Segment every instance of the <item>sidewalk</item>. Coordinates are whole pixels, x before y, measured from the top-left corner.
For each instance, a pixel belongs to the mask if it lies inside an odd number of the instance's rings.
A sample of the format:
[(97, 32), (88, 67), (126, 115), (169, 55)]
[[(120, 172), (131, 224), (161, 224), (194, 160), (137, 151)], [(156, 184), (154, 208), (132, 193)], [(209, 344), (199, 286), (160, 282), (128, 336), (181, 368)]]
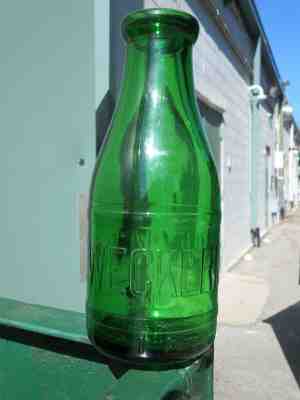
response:
[(215, 400), (263, 400), (268, 399), (293, 400), (300, 399), (300, 297), (299, 274), (300, 246), (300, 209), (283, 222), (273, 228), (263, 240), (261, 247), (253, 249), (246, 258), (239, 262), (231, 272), (222, 275), (220, 281), (219, 301), (220, 305), (219, 325), (216, 344), (215, 381)]

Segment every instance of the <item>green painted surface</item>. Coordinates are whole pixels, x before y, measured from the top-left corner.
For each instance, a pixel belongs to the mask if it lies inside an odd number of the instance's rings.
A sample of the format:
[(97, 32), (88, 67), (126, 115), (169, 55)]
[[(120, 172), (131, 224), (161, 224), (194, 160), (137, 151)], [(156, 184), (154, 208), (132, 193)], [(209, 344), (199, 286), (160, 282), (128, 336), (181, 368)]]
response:
[(49, 307), (44, 307), (25, 303), (4, 298), (0, 298), (0, 324), (11, 327), (23, 329), (28, 331), (42, 333), (40, 334), (50, 335), (54, 337), (67, 339), (78, 342), (87, 343), (89, 342), (86, 334), (85, 321), (85, 315), (82, 313), (66, 311)]
[(167, 400), (213, 400), (213, 368), (211, 362), (207, 362), (207, 359), (203, 358), (202, 360), (185, 369), (156, 372), (144, 372), (131, 370), (120, 379), (110, 392), (112, 399), (117, 400), (129, 399), (134, 400), (154, 400), (158, 399)]
[(10, 340), (0, 340), (1, 365), (0, 372), (0, 388), (1, 392), (0, 396), (1, 400), (15, 400), (19, 399), (42, 400), (96, 400), (104, 399), (105, 392), (115, 383), (115, 379), (106, 365), (95, 362), (80, 359), (38, 348), (21, 344)]
[(204, 364), (194, 365), (184, 370), (174, 370), (163, 372), (145, 372), (132, 370), (127, 372), (118, 381), (113, 375), (107, 365), (59, 353), (9, 340), (0, 339), (1, 364), (6, 368), (0, 368), (0, 380), (1, 400), (14, 400), (19, 398), (46, 400), (97, 400), (103, 399), (110, 400), (174, 400), (195, 399), (212, 400), (212, 367)]
[(30, 399), (73, 400), (89, 399), (124, 400), (156, 400), (195, 399), (212, 400), (213, 370), (212, 355), (208, 354), (199, 361), (184, 369), (155, 372), (127, 370), (119, 365), (111, 364), (110, 368), (101, 359), (88, 342), (85, 331), (85, 315), (80, 313), (63, 311), (52, 308), (26, 304), (2, 298), (0, 302), (0, 400), (13, 400), (22, 397)]

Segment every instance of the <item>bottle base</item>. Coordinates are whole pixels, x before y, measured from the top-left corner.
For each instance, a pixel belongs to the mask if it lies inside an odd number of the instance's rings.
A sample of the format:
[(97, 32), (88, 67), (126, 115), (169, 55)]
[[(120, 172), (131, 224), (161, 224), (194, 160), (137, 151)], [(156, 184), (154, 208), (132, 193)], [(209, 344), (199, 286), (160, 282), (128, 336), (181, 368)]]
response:
[[(148, 323), (147, 329), (134, 329), (128, 320), (123, 324), (120, 323), (120, 319), (109, 317), (99, 320), (99, 318), (93, 318), (92, 313), (87, 312), (87, 329), (90, 341), (98, 351), (107, 357), (120, 363), (129, 368), (148, 370), (162, 370), (184, 368), (192, 363), (210, 350), (213, 345), (215, 334), (215, 318), (211, 321), (211, 315), (208, 316), (205, 324), (201, 326), (195, 325), (189, 329), (175, 329), (175, 326), (170, 326), (171, 321), (168, 326), (166, 320), (158, 322), (156, 320), (154, 326), (152, 321)], [(158, 324), (164, 325), (165, 331), (158, 331)], [(172, 321), (172, 325), (177, 322)]]
[(193, 348), (191, 352), (183, 352), (151, 351), (145, 351), (142, 353), (135, 351), (130, 347), (121, 346), (114, 343), (110, 343), (94, 337), (90, 339), (92, 343), (99, 353), (101, 353), (105, 356), (127, 367), (132, 369), (160, 371), (164, 370), (185, 368), (212, 350), (213, 345), (212, 343), (205, 346), (200, 346)]

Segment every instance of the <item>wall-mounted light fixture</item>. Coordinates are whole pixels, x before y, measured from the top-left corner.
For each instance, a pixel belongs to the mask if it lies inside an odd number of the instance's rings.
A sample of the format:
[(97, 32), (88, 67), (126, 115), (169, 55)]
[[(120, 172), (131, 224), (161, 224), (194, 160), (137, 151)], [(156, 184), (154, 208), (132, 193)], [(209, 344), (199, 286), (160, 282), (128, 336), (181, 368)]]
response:
[(262, 86), (256, 84), (249, 87), (249, 89), (251, 98), (256, 101), (261, 102), (267, 99), (267, 95), (266, 95)]

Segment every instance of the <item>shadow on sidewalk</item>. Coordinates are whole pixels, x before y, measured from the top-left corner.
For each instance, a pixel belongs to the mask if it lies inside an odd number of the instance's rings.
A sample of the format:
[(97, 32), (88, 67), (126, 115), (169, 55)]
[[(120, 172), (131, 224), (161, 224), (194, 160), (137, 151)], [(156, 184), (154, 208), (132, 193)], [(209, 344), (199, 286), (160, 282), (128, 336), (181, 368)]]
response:
[(289, 307), (267, 319), (263, 321), (271, 325), (288, 363), (298, 385), (300, 388), (300, 301)]

